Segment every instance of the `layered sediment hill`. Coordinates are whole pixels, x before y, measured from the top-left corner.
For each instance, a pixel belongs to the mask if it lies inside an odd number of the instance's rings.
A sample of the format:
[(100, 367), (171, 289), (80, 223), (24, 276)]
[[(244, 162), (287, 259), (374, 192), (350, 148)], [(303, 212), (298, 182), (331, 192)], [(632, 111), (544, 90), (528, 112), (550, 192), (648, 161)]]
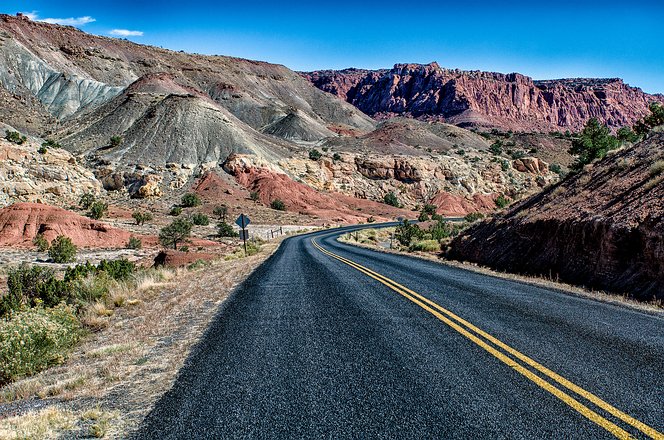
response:
[(336, 95), (369, 115), (379, 118), (402, 116), (438, 120), (462, 126), (489, 126), (515, 130), (551, 131), (563, 129), (578, 130), (592, 117), (614, 128), (630, 125), (647, 113), (648, 104), (653, 101), (664, 101), (663, 95), (650, 95), (617, 79), (569, 79), (538, 81), (517, 73), (504, 74), (491, 72), (454, 70), (442, 68), (435, 62), (427, 65), (413, 64), (397, 64), (393, 68), (375, 71), (355, 69), (317, 71), (301, 74), (319, 88)]
[(580, 173), (545, 191), (518, 204), (502, 215), (473, 227), (452, 242), (449, 258), (477, 262), (500, 270), (559, 278), (564, 281), (631, 295), (643, 300), (664, 299), (664, 133), (655, 133), (641, 143), (608, 156)]

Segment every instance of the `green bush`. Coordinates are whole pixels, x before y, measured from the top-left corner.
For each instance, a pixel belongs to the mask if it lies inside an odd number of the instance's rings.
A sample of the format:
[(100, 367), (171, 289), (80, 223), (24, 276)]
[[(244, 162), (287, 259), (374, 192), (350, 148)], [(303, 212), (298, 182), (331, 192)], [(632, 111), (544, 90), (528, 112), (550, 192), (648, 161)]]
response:
[(102, 260), (96, 268), (97, 273), (101, 272), (105, 272), (112, 278), (119, 281), (128, 279), (136, 270), (136, 265), (127, 259), (121, 258), (122, 259), (110, 260)]
[(401, 204), (396, 195), (393, 191), (388, 192), (390, 193), (385, 194), (383, 200), (385, 204), (396, 207), (401, 207)]
[(134, 211), (136, 212), (133, 212), (132, 216), (136, 223), (136, 225), (142, 225), (146, 223), (144, 222), (150, 221), (154, 218), (153, 217), (152, 213), (148, 212)]
[(509, 205), (510, 204), (510, 200), (503, 195), (500, 195), (495, 201), (496, 206), (501, 209)]
[(501, 140), (496, 140), (489, 148), (490, 152), (495, 155), (499, 155), (503, 152), (502, 151), (503, 144)]
[(254, 191), (250, 192), (250, 199), (255, 202), (258, 202), (260, 198), (260, 195), (258, 191)]
[(584, 128), (573, 141), (569, 153), (578, 157), (571, 167), (575, 172), (580, 170), (587, 164), (596, 159), (600, 159), (606, 156), (607, 152), (618, 147), (619, 143), (618, 139), (610, 134), (610, 130), (606, 125), (602, 125), (597, 119), (593, 118), (586, 123)]
[(217, 226), (218, 230), (218, 233), (217, 233), (219, 237), (236, 237), (239, 235), (233, 228), (230, 224), (224, 222), (220, 222)]
[(409, 251), (420, 251), (425, 252), (440, 251), (440, 243), (436, 240), (420, 240), (412, 243), (409, 247)]
[(342, 159), (340, 154), (335, 152), (333, 155), (333, 161), (340, 161)]
[(432, 204), (424, 204), (422, 211), (423, 212), (430, 216), (436, 214), (437, 206)]
[(209, 225), (209, 217), (206, 215), (202, 213), (194, 213), (191, 218), (192, 223), (195, 225), (201, 226), (205, 226)]
[(19, 132), (14, 131), (6, 130), (5, 139), (13, 143), (20, 145), (26, 142), (27, 141), (27, 137), (26, 136), (22, 136)]
[(40, 307), (29, 309), (24, 309), (14, 313), (6, 320), (0, 320), (0, 385), (37, 373), (49, 367), (63, 362), (67, 352), (78, 340), (82, 334), (81, 326), (71, 307), (63, 305), (48, 309)]
[(169, 214), (169, 215), (178, 217), (177, 216), (181, 215), (182, 211), (183, 211), (181, 207), (177, 206), (173, 206), (170, 211)]
[(132, 236), (131, 236), (128, 241), (126, 245), (126, 249), (138, 250), (142, 248), (142, 242), (139, 238)]
[(193, 193), (188, 193), (181, 197), (181, 205), (184, 207), (195, 207), (201, 205), (202, 202), (200, 198), (197, 194)]
[(51, 139), (47, 139), (44, 143), (42, 143), (41, 147), (46, 148), (61, 148), (61, 145), (55, 141)]
[(50, 245), (48, 241), (44, 236), (43, 234), (39, 233), (34, 237), (34, 238), (32, 242), (36, 246), (38, 251), (41, 252), (45, 252), (49, 250)]
[(417, 225), (409, 223), (408, 220), (404, 220), (401, 224), (396, 227), (394, 235), (395, 239), (403, 246), (409, 246), (414, 239), (419, 239), (423, 238), (424, 233)]
[(464, 220), (469, 223), (471, 223), (483, 218), (484, 218), (484, 214), (477, 212), (473, 212), (468, 214), (464, 217)]
[(161, 229), (159, 236), (159, 240), (162, 245), (168, 247), (172, 246), (177, 251), (177, 245), (187, 240), (191, 233), (193, 225), (187, 219), (176, 219), (171, 224)]
[(423, 211), (419, 213), (418, 220), (420, 222), (424, 222), (429, 220), (429, 215)]
[(634, 131), (639, 135), (645, 135), (651, 130), (656, 127), (664, 124), (664, 105), (656, 102), (652, 102), (649, 107), (651, 114), (638, 121), (634, 126)]
[(43, 145), (39, 147), (38, 150), (37, 150), (39, 154), (44, 155), (48, 152), (48, 149), (44, 146)]
[(90, 209), (93, 204), (95, 203), (96, 199), (94, 195), (90, 193), (84, 193), (81, 197), (79, 201), (79, 206), (83, 209)]
[(99, 201), (95, 201), (90, 207), (88, 214), (90, 218), (98, 220), (105, 216), (108, 210), (108, 204), (104, 202)]
[(49, 306), (54, 306), (62, 302), (71, 302), (72, 298), (72, 290), (68, 282), (56, 278), (53, 269), (37, 266), (32, 266), (26, 263), (24, 263), (17, 267), (9, 270), (7, 283), (8, 291), (0, 300), (0, 316), (6, 316), (24, 306), (33, 307), (40, 303)]
[(439, 220), (436, 224), (432, 225), (426, 232), (430, 235), (432, 240), (439, 240), (453, 236), (457, 235), (459, 230), (460, 230), (460, 226), (447, 221), (443, 220)]
[(565, 174), (562, 168), (559, 164), (555, 163), (554, 163), (549, 167), (551, 171), (557, 174), (562, 178)]
[(77, 253), (77, 247), (72, 242), (70, 238), (61, 235), (55, 238), (51, 243), (48, 253), (49, 257), (56, 263), (69, 263), (74, 261)]
[(311, 149), (309, 152), (309, 159), (314, 161), (318, 161), (322, 156), (322, 153), (319, 151), (315, 149)]
[(280, 199), (276, 199), (271, 201), (270, 207), (273, 209), (281, 211), (286, 211), (286, 207), (285, 203), (281, 200)]
[(112, 136), (110, 139), (110, 146), (114, 148), (120, 146), (123, 142), (123, 138), (120, 136), (119, 136), (115, 135), (117, 136)]
[(508, 171), (511, 167), (510, 162), (506, 160), (503, 159), (501, 162), (501, 170), (504, 172)]

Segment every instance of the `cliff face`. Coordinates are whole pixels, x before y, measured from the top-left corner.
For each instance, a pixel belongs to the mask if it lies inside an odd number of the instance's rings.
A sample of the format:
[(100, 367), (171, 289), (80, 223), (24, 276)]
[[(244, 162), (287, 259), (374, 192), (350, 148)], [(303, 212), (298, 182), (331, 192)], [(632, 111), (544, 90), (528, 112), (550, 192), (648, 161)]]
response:
[(435, 63), (426, 65), (412, 64), (396, 64), (393, 69), (372, 71), (356, 69), (333, 71), (319, 71), (301, 74), (319, 88), (338, 96), (366, 113), (379, 119), (399, 115), (431, 120), (439, 120), (459, 125), (497, 126), (506, 129), (547, 131), (564, 129), (579, 130), (589, 118), (594, 117), (614, 128), (630, 125), (646, 114), (648, 104), (653, 101), (664, 101), (663, 95), (650, 95), (617, 79), (570, 79), (538, 81), (517, 73), (505, 74), (489, 72), (443, 69)]
[(564, 281), (632, 295), (640, 299), (649, 300), (653, 298), (664, 299), (664, 133), (656, 133), (641, 143), (609, 156), (585, 171), (517, 205), (503, 215), (475, 226), (453, 241), (449, 254), (452, 259), (471, 261), (506, 271), (557, 277)]

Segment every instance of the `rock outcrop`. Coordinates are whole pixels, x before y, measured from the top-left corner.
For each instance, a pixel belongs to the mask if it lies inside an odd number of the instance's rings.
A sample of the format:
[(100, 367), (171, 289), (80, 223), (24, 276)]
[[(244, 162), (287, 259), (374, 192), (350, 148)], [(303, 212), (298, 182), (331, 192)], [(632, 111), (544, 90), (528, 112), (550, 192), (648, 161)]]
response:
[(569, 79), (538, 81), (517, 73), (506, 74), (476, 71), (462, 71), (442, 68), (435, 62), (427, 65), (413, 64), (397, 64), (391, 69), (373, 71), (356, 69), (302, 73), (318, 88), (336, 95), (368, 114), (377, 118), (400, 116), (439, 120), (459, 125), (492, 126), (506, 129), (547, 131), (564, 129), (579, 130), (589, 118), (594, 117), (613, 128), (631, 125), (646, 114), (650, 101), (664, 101), (664, 96), (647, 94), (619, 79)]
[(590, 166), (583, 172), (555, 186), (518, 204), (502, 215), (474, 226), (452, 242), (449, 258), (471, 261), (505, 271), (541, 275), (568, 282), (630, 295), (643, 300), (664, 299), (664, 133), (655, 133), (641, 143), (613, 154)]
[(98, 194), (101, 190), (101, 185), (87, 168), (79, 163), (69, 152), (58, 148), (48, 148), (44, 153), (39, 153), (37, 144), (31, 140), (19, 146), (0, 138), (0, 207), (17, 202), (32, 202), (41, 201), (55, 204), (69, 202), (77, 202), (83, 193), (91, 193)]
[(49, 242), (58, 236), (63, 235), (69, 237), (76, 246), (91, 248), (113, 248), (124, 247), (131, 236), (130, 232), (111, 227), (102, 222), (91, 219), (63, 209), (47, 205), (35, 203), (17, 203), (0, 210), (0, 246), (15, 246), (32, 247), (32, 241), (37, 234), (42, 234)]

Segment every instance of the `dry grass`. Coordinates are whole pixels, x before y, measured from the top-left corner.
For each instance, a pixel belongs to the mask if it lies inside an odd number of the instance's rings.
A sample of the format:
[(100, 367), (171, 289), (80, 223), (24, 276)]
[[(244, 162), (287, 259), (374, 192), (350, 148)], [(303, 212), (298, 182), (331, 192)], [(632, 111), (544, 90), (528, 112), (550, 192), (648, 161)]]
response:
[[(121, 283), (114, 287), (108, 298), (92, 305), (86, 312), (83, 319), (94, 331), (73, 351), (65, 363), (34, 376), (0, 388), (0, 415), (3, 411), (3, 403), (11, 402), (15, 406), (30, 408), (34, 399), (41, 399), (39, 403), (53, 409), (53, 414), (65, 414), (67, 423), (73, 424), (79, 436), (101, 436), (125, 438), (139, 423), (159, 397), (169, 389), (190, 350), (206, 329), (221, 303), (225, 300), (236, 285), (277, 249), (280, 241), (276, 240), (262, 245), (262, 250), (256, 255), (229, 261), (217, 261), (204, 268), (192, 271), (185, 269), (159, 269), (138, 273), (130, 283)], [(0, 438), (22, 438), (17, 423), (28, 425), (24, 420), (49, 419), (46, 413), (27, 412), (20, 417), (0, 420)], [(69, 428), (63, 424), (40, 421), (37, 425), (48, 426), (45, 436), (50, 437)], [(99, 411), (106, 415), (97, 417), (94, 411)], [(37, 433), (33, 438), (45, 438)]]
[(658, 160), (652, 164), (649, 169), (649, 173), (651, 177), (654, 177), (664, 173), (664, 160)]
[(72, 412), (55, 407), (51, 407), (43, 410), (30, 412), (24, 415), (7, 418), (0, 421), (0, 439), (26, 439), (37, 440), (54, 438), (59, 434), (67, 431), (71, 432), (76, 429), (76, 417)]

